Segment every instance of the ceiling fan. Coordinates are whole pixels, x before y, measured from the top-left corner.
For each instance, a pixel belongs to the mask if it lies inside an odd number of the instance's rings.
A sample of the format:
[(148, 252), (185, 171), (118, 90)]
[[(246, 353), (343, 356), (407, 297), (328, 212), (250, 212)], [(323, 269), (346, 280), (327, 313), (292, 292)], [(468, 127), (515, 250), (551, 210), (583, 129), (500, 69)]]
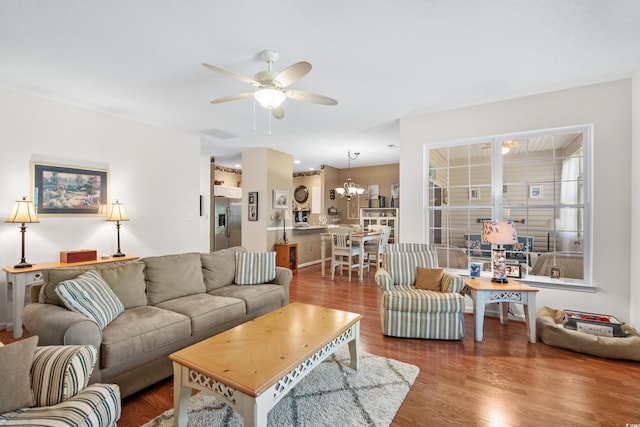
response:
[(273, 50), (266, 50), (261, 53), (263, 59), (267, 62), (267, 70), (258, 72), (253, 79), (223, 68), (204, 63), (202, 65), (207, 68), (248, 84), (256, 88), (256, 90), (219, 98), (209, 102), (215, 104), (252, 97), (262, 106), (270, 110), (274, 118), (282, 119), (284, 115), (283, 103), (287, 97), (294, 100), (326, 105), (337, 105), (338, 101), (329, 97), (304, 91), (285, 89), (285, 88), (303, 77), (311, 70), (312, 66), (309, 62), (303, 61), (294, 64), (277, 73), (272, 68), (274, 62), (278, 61), (278, 53)]
[[(502, 154), (504, 155), (508, 153), (511, 149), (511, 148), (516, 146), (517, 142), (518, 141), (508, 140), (502, 142)], [(492, 144), (488, 143), (484, 143), (486, 144), (482, 144), (480, 148), (483, 149), (488, 149), (492, 147)]]

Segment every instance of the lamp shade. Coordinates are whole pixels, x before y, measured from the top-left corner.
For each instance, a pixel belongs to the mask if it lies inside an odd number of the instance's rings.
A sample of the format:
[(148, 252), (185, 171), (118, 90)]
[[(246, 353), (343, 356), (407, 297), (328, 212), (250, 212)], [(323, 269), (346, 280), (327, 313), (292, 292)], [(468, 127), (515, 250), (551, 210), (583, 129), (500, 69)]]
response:
[(40, 222), (35, 213), (34, 205), (32, 201), (26, 200), (25, 196), (21, 200), (17, 200), (10, 214), (5, 221), (7, 223), (38, 223)]
[(107, 216), (106, 221), (128, 221), (129, 219), (125, 211), (123, 203), (117, 201), (113, 203), (108, 215)]
[(291, 221), (292, 219), (291, 215), (289, 211), (290, 210), (281, 210), (280, 212), (279, 210), (278, 219), (280, 220)]
[(549, 218), (545, 223), (543, 227), (544, 230), (550, 232), (559, 231), (561, 228), (561, 224), (559, 219), (557, 219)]
[(253, 94), (258, 103), (265, 108), (271, 109), (279, 107), (286, 99), (286, 95), (282, 90), (270, 88), (263, 88), (258, 90)]
[(483, 243), (499, 244), (497, 245), (508, 244), (517, 244), (517, 234), (512, 221), (496, 221), (492, 220), (483, 222), (482, 239)]

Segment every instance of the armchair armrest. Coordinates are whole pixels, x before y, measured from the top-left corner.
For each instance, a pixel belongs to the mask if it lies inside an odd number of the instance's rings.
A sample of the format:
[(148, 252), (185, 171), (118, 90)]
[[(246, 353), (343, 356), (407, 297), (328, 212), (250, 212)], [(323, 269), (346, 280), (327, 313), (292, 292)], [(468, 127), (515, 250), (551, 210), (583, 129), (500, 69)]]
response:
[(37, 347), (31, 369), (32, 387), (36, 401), (36, 406), (40, 407), (56, 405), (74, 396), (86, 387), (96, 362), (97, 354), (96, 347), (89, 345), (75, 345), (71, 346), (53, 346)]
[(444, 271), (443, 276), (441, 282), (442, 292), (448, 292), (457, 293), (461, 292), (465, 285), (465, 279), (457, 274)]
[(386, 291), (392, 291), (394, 288), (394, 282), (391, 276), (388, 271), (387, 272), (384, 268), (380, 268), (376, 270), (375, 279), (376, 283), (381, 290)]

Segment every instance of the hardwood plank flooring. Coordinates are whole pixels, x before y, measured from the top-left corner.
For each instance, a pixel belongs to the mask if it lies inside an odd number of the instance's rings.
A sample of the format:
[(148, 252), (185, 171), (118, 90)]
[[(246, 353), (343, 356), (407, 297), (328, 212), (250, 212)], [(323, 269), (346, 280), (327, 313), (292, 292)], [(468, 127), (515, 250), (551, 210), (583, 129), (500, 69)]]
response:
[[(483, 342), (475, 342), (473, 338), (473, 316), (465, 313), (466, 337), (461, 341), (436, 341), (385, 337), (381, 334), (378, 307), (378, 291), (373, 279), (375, 269), (361, 282), (348, 282), (346, 276), (336, 276), (336, 281), (321, 278), (319, 265), (299, 269), (291, 284), (290, 300), (303, 302), (361, 313), (361, 347), (363, 351), (404, 361), (419, 366), (421, 372), (393, 421), (393, 426), (446, 426), (461, 425), (484, 426), (625, 426), (629, 423), (640, 424), (640, 363), (597, 358), (537, 343), (529, 344), (525, 324), (516, 320), (502, 326), (496, 318), (486, 317)], [(172, 406), (172, 380), (168, 379), (123, 400), (123, 413), (118, 425), (122, 427), (141, 425)], [(0, 341), (11, 342), (10, 333), (2, 331)]]

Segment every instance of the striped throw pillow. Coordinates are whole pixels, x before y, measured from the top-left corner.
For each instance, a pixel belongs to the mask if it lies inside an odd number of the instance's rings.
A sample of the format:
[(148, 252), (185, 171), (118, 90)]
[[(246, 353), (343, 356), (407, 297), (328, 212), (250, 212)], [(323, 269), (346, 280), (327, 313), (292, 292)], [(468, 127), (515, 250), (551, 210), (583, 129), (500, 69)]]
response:
[(76, 395), (87, 386), (97, 358), (97, 352), (94, 346), (88, 345), (66, 345), (64, 346), (46, 346), (37, 348), (31, 368), (32, 385), (36, 401), (36, 406), (40, 407), (56, 405)]
[(268, 283), (274, 280), (276, 276), (275, 262), (276, 256), (276, 252), (252, 253), (248, 253), (236, 252), (236, 264), (235, 283), (238, 285), (253, 285), (257, 284)]
[(105, 281), (98, 272), (94, 270), (90, 270), (75, 278), (61, 282), (55, 289), (56, 292), (67, 308), (73, 311), (84, 315), (97, 323), (98, 327), (102, 330), (124, 310), (124, 306)]

